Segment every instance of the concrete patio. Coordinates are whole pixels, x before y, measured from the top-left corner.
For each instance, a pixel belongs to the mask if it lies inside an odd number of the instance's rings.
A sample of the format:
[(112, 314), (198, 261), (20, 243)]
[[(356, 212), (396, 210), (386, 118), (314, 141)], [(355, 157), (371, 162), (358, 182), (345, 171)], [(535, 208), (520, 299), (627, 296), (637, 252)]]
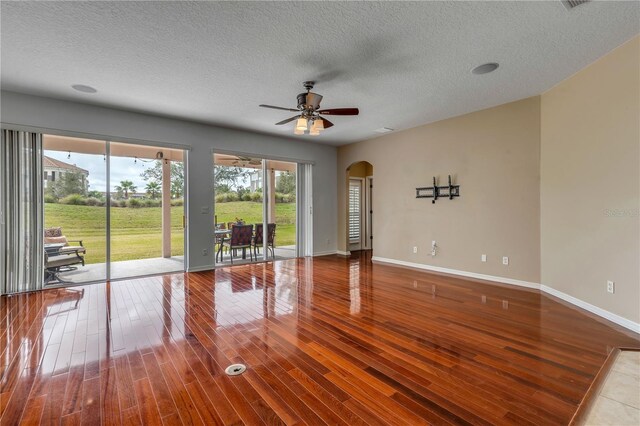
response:
[[(179, 272), (184, 270), (184, 256), (175, 256), (168, 258), (153, 258), (113, 262), (111, 265), (111, 279), (115, 279), (171, 272)], [(62, 281), (53, 281), (48, 284), (53, 285), (75, 283), (83, 283), (97, 281), (104, 281), (106, 278), (107, 263), (97, 263), (80, 266), (75, 270), (59, 273), (59, 277)]]
[[(153, 258), (113, 262), (111, 266), (111, 279), (117, 279), (155, 274), (184, 271), (184, 256), (175, 256), (168, 258)], [(53, 280), (47, 285), (76, 284), (106, 280), (107, 263), (96, 263), (78, 267), (74, 270), (59, 273), (60, 281)], [(296, 257), (296, 245), (275, 247), (275, 259), (269, 254), (266, 261), (289, 259)], [(247, 259), (242, 259), (240, 251), (233, 259), (233, 265), (239, 265), (252, 263), (247, 252)], [(216, 266), (232, 266), (229, 254), (225, 253), (222, 261), (217, 261)], [(255, 261), (260, 262), (265, 261), (263, 253), (258, 253)]]
[[(266, 261), (279, 260), (294, 258), (296, 257), (296, 248), (295, 244), (290, 246), (275, 247), (275, 259), (271, 254), (270, 250), (266, 260)], [(253, 262), (251, 259), (247, 250), (246, 259), (243, 259), (241, 255), (241, 250), (238, 250), (238, 254), (233, 259), (233, 266), (238, 265), (265, 261), (263, 253), (258, 253)], [(231, 266), (231, 264), (229, 253), (224, 253), (223, 260), (215, 262), (217, 266)]]

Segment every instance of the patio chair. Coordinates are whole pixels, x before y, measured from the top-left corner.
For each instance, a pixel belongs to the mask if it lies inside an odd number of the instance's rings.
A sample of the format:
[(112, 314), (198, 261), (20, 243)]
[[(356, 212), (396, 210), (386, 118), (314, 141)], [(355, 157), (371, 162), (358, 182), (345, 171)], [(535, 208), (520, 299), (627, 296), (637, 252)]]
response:
[(234, 253), (236, 249), (243, 249), (243, 253), (248, 247), (251, 260), (253, 260), (253, 255), (251, 248), (253, 233), (253, 225), (234, 225), (231, 229), (231, 237), (223, 242), (223, 246), (227, 248), (230, 255), (231, 263), (233, 264)]
[[(256, 229), (255, 236), (253, 242), (254, 257), (258, 258), (257, 257), (257, 253), (259, 253), (259, 249), (263, 246), (263, 224), (259, 223), (261, 224), (256, 224)], [(269, 223), (268, 227), (267, 250), (271, 249), (272, 257), (275, 258), (275, 250), (274, 252), (275, 245), (275, 241), (276, 223)]]
[[(214, 250), (216, 254), (216, 261), (218, 261), (218, 258), (221, 252), (223, 247), (222, 244), (224, 241), (225, 237), (222, 233), (220, 235), (216, 233), (214, 243)], [(221, 223), (216, 223), (215, 226), (215, 232), (220, 231), (228, 229), (227, 228), (227, 224), (223, 222)]]
[[(54, 227), (50, 228), (45, 228), (44, 233), (44, 244), (56, 244), (61, 243), (65, 246), (59, 251), (64, 252), (83, 254), (87, 253), (83, 244), (83, 240), (69, 240), (63, 235), (61, 227)], [(78, 243), (78, 245), (70, 245), (69, 242)]]
[(52, 281), (56, 281), (61, 283), (66, 281), (62, 280), (59, 274), (77, 269), (74, 265), (81, 264), (84, 266), (84, 257), (76, 250), (63, 252), (59, 251), (50, 251), (45, 249), (44, 259), (45, 273), (45, 285)]
[[(44, 229), (45, 261), (46, 276), (45, 281), (47, 283), (53, 280), (60, 282), (65, 282), (58, 276), (62, 272), (66, 272), (78, 269), (74, 266), (80, 264), (84, 267), (85, 263), (84, 254), (87, 252), (82, 240), (68, 240), (62, 233), (62, 228), (58, 227)], [(78, 245), (70, 245), (69, 242), (78, 243)]]

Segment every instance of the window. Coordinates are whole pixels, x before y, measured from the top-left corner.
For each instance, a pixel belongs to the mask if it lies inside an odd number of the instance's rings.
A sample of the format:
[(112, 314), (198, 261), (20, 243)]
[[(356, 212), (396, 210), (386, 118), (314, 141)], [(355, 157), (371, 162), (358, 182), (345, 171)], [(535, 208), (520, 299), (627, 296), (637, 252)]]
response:
[(351, 180), (349, 187), (349, 229), (348, 229), (350, 241), (356, 243), (360, 242), (361, 230), (361, 189), (362, 183), (357, 180)]
[(53, 171), (51, 173), (51, 181), (54, 182), (55, 182), (56, 178), (56, 173), (57, 172)]

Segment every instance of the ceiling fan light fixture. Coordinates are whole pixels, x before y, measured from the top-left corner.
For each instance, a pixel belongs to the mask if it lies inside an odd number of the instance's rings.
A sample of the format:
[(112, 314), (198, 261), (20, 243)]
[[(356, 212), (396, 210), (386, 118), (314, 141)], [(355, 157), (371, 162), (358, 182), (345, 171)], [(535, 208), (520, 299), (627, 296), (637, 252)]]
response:
[(313, 120), (313, 124), (312, 129), (316, 129), (318, 131), (324, 130), (324, 123), (322, 119), (320, 118)]
[(308, 129), (307, 128), (308, 124), (308, 120), (306, 118), (302, 117), (298, 119), (296, 123), (296, 130), (298, 130), (303, 132)]
[(295, 135), (301, 135), (305, 134), (305, 130), (300, 129), (297, 127), (295, 127), (294, 132)]

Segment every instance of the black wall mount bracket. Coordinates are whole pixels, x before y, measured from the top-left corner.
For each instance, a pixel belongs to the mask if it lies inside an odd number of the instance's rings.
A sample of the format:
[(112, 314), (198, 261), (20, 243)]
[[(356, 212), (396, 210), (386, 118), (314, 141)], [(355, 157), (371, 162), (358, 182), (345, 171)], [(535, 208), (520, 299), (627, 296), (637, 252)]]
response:
[(416, 188), (416, 198), (432, 198), (432, 204), (434, 204), (438, 198), (446, 197), (451, 200), (455, 197), (460, 197), (460, 185), (452, 185), (451, 175), (448, 175), (448, 186), (438, 186), (437, 181), (435, 175), (433, 178), (433, 186), (429, 187), (422, 187)]

